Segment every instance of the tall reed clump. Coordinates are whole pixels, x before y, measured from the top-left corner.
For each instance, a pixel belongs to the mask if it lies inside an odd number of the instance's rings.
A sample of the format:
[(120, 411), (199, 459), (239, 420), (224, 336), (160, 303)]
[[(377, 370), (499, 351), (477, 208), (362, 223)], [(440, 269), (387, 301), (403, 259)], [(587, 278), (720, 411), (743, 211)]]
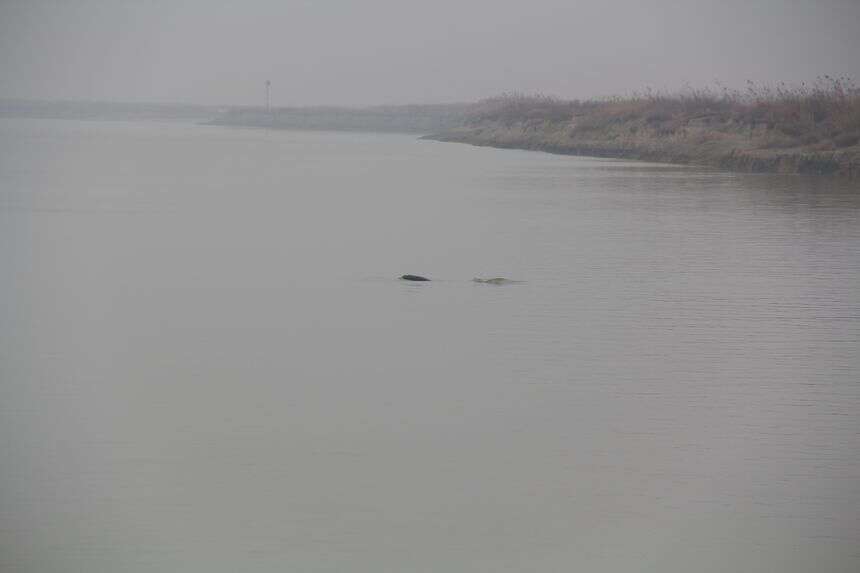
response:
[(823, 76), (810, 86), (805, 84), (795, 87), (778, 86), (774, 88), (756, 86), (750, 82), (746, 93), (737, 98), (739, 103), (737, 113), (738, 119), (748, 125), (758, 125), (781, 134), (792, 140), (798, 145), (812, 145), (821, 150), (829, 150), (857, 145), (860, 140), (860, 92), (850, 79)]

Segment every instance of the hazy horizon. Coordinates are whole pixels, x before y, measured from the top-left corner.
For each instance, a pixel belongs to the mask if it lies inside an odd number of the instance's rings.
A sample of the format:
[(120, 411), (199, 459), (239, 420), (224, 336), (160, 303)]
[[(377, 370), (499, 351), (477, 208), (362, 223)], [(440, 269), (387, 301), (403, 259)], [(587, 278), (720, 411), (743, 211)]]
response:
[(193, 0), (139, 3), (127, 1), (81, 0), (73, 2), (7, 0), (0, 2), (0, 99), (109, 101), (217, 105), (261, 105), (265, 80), (272, 81), (272, 106), (355, 105), (469, 102), (508, 91), (541, 92), (565, 98), (585, 98), (627, 93), (646, 88), (676, 90), (688, 85), (742, 87), (747, 80), (770, 84), (810, 82), (820, 75), (860, 77), (860, 3), (849, 0), (810, 2), (774, 0), (710, 2), (693, 0), (682, 5), (665, 0), (608, 2), (539, 0), (529, 3), (442, 0), (433, 3), (386, 0), (324, 3), (260, 1), (238, 5)]

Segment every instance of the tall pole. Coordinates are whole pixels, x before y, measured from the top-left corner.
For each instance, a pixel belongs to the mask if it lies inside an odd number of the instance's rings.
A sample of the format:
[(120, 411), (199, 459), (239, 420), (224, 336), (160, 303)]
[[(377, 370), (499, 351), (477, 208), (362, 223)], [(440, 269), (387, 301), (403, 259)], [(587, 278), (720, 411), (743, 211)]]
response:
[(270, 111), (270, 88), (271, 84), (270, 80), (266, 80), (266, 112), (269, 113)]

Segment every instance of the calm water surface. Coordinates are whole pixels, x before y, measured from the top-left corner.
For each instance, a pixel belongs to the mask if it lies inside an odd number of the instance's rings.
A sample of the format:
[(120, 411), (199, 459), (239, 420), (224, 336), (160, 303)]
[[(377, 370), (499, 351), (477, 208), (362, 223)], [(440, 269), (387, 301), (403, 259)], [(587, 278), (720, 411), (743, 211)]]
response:
[[(283, 572), (845, 572), (860, 571), (860, 188), (848, 181), (714, 172), (697, 169), (476, 148), (393, 135), (253, 131), (189, 125), (7, 120), (0, 121), (0, 568), (4, 573)], [(507, 287), (472, 283), (479, 275), (524, 281)], [(438, 279), (422, 285), (395, 280), (406, 272)]]

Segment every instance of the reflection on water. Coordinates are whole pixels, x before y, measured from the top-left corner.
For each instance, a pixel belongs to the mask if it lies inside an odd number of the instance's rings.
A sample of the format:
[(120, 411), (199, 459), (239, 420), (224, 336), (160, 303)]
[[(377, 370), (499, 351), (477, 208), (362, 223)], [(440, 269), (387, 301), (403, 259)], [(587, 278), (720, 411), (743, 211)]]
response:
[[(0, 124), (0, 517), (0, 570), (7, 571), (660, 571), (856, 572), (860, 566), (860, 197), (855, 183), (831, 179), (731, 174), (692, 168), (493, 150), (415, 140), (409, 136), (236, 130), (188, 125), (3, 120)], [(475, 283), (473, 277), (508, 277), (522, 282), (503, 289)], [(429, 284), (399, 281), (404, 272), (431, 276)]]

